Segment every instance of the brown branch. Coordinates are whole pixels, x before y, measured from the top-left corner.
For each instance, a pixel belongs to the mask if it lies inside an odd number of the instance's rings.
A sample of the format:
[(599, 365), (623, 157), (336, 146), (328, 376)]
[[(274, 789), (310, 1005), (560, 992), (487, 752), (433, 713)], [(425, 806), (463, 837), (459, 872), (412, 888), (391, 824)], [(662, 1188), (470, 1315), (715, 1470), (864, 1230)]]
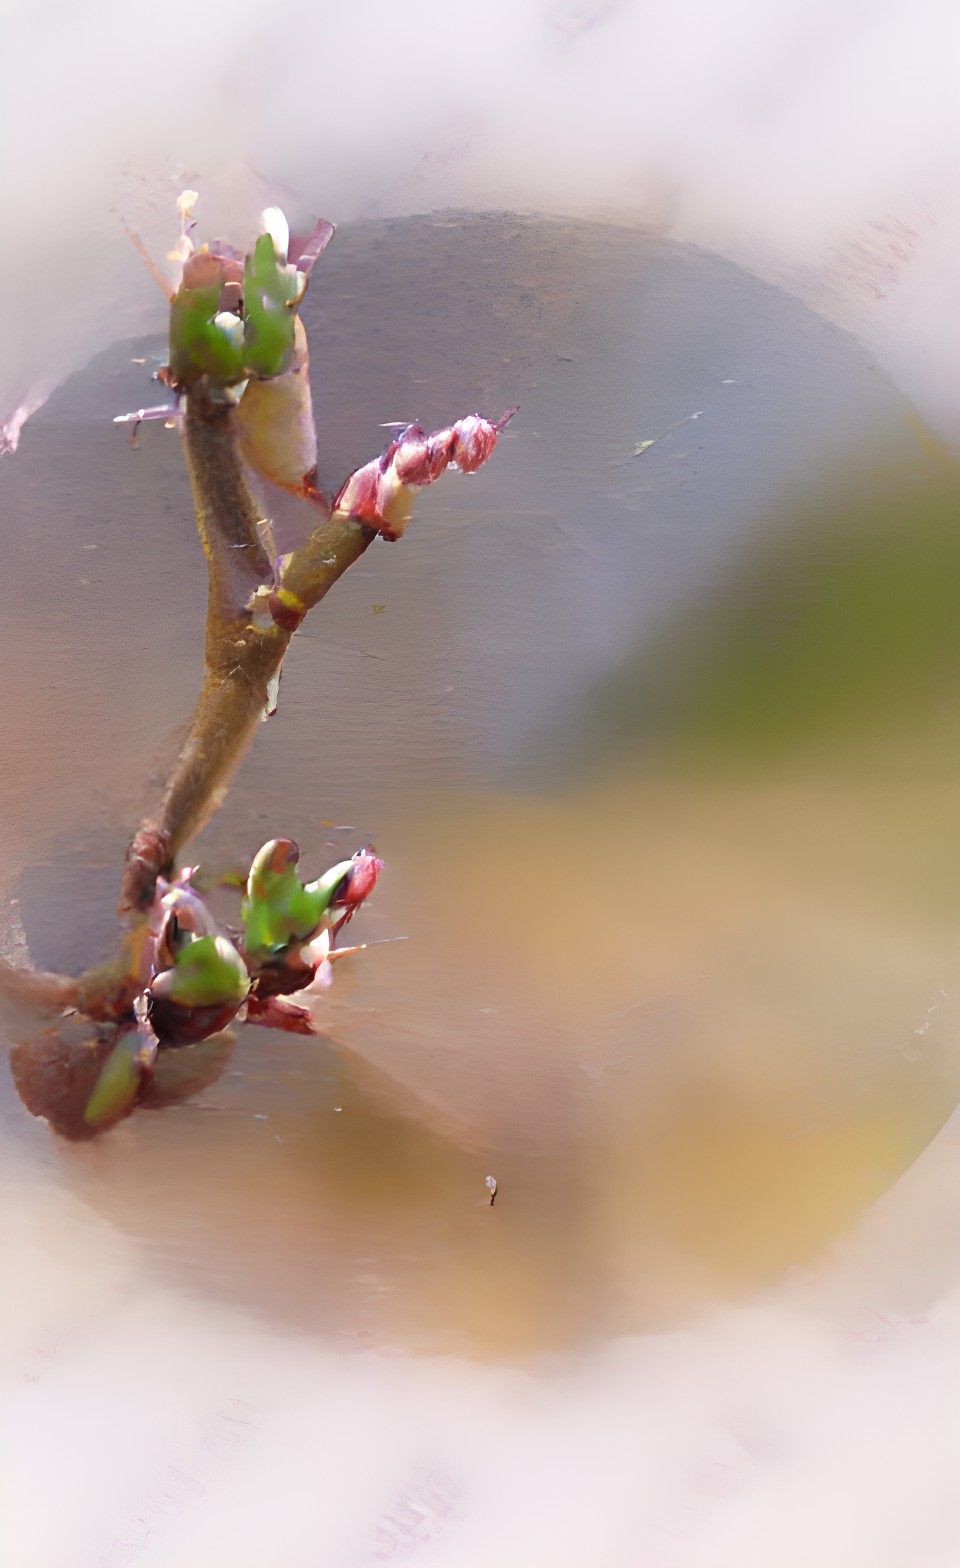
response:
[(230, 393), (212, 394), (205, 379), (188, 394), (182, 426), (182, 443), (192, 491), (199, 534), (208, 565), (207, 665), (215, 665), (230, 627), (249, 620), (249, 601), (260, 585), (272, 579), (272, 564), (263, 545), (261, 530), (267, 525), (249, 488), (239, 454), (236, 404)]
[(282, 584), (275, 587), (273, 568), (263, 543), (264, 520), (246, 482), (232, 398), (216, 398), (203, 382), (188, 394), (182, 436), (201, 538), (208, 565), (209, 583), (204, 681), (187, 739), (169, 779), (157, 818), (143, 822), (128, 851), (121, 890), (120, 913), (148, 906), (158, 874), (168, 870), (180, 848), (200, 831), (221, 804), (232, 776), (256, 733), (292, 635), (305, 614), (372, 542), (378, 531), (337, 512), (315, 529), (301, 548), (284, 558)]
[(0, 998), (19, 1007), (23, 1007), (35, 1012), (56, 1012), (78, 1005), (79, 981), (73, 978), (19, 967), (0, 957)]
[(34, 970), (13, 964), (0, 956), (0, 1000), (34, 1013), (60, 1013), (73, 1010), (100, 1021), (118, 1021), (130, 1014), (135, 996), (142, 987), (138, 974), (136, 942), (129, 939), (122, 943), (118, 953), (105, 962), (88, 970), (78, 978)]
[[(67, 1033), (78, 1025), (108, 1052), (104, 1065), (84, 1050), (83, 1136), (103, 1078), (127, 1059), (129, 1041), (118, 1038), (135, 1024), (151, 1045), (132, 1097), (112, 1079), (112, 1120), (135, 1108), (158, 1047), (202, 1038), (221, 1025), (206, 1017), (211, 1007), (234, 1017), (239, 1001), (184, 1003), (179, 1036), (155, 1022), (162, 990), (155, 963), (174, 891), (161, 886), (155, 921), (149, 914), (161, 872), (170, 874), (176, 855), (217, 809), (272, 700), (289, 642), (304, 617), (377, 537), (399, 539), (410, 519), (416, 494), (451, 465), (471, 474), (488, 459), (514, 410), (495, 423), (474, 413), (429, 436), (418, 424), (406, 426), (381, 456), (352, 473), (330, 506), (314, 488), (316, 456), (305, 331), (295, 319), (292, 349), (286, 310), (295, 313), (306, 282), (291, 268), (277, 263), (271, 235), (263, 234), (248, 265), (257, 281), (242, 320), (238, 298), (225, 299), (225, 290), (240, 290), (241, 261), (232, 254), (196, 253), (188, 260), (171, 315), (171, 365), (162, 377), (182, 399), (181, 438), (209, 577), (203, 679), (189, 734), (170, 775), (156, 819), (143, 821), (127, 852), (118, 912), (136, 915), (114, 958), (76, 978), (21, 969), (0, 957), (0, 999), (36, 1012), (77, 1015), (57, 1029), (54, 1051), (38, 1058), (41, 1078), (51, 1064), (72, 1069)], [(245, 460), (261, 475), (320, 504), (324, 517), (299, 549), (276, 561), (270, 529), (247, 483)], [(313, 1033), (310, 1011), (267, 988), (248, 996), (252, 1020)], [(33, 1095), (36, 1061), (16, 1079), (22, 1097), (34, 1114), (49, 1114), (48, 1098)], [(347, 906), (333, 934), (370, 890), (381, 862), (368, 853), (365, 887), (335, 901)], [(230, 948), (242, 976), (241, 999), (268, 975)], [(321, 222), (300, 262), (306, 273), (334, 230)], [(241, 374), (252, 375), (240, 410), (231, 389)], [(208, 318), (218, 297), (226, 320)], [(179, 886), (180, 905), (198, 896)], [(135, 423), (158, 409), (120, 418)], [(109, 1125), (97, 1111), (96, 1129)], [(272, 335), (264, 326), (273, 308)]]
[(517, 410), (510, 410), (496, 423), (472, 414), (429, 436), (417, 425), (408, 426), (383, 455), (352, 474), (335, 499), (333, 513), (315, 528), (302, 547), (278, 561), (276, 576), (262, 542), (267, 529), (246, 483), (235, 403), (229, 392), (212, 395), (203, 379), (187, 393), (183, 440), (209, 576), (205, 677), (188, 739), (170, 778), (157, 820), (143, 823), (128, 851), (118, 911), (142, 910), (150, 903), (157, 875), (168, 870), (178, 850), (203, 827), (218, 806), (268, 704), (270, 683), (277, 677), (292, 634), (307, 613), (378, 536), (400, 539), (410, 517), (416, 492), (435, 481), (450, 464), (472, 473), (490, 457), (501, 432)]
[(279, 586), (271, 598), (271, 612), (279, 623), (294, 631), (308, 611), (320, 601), (339, 578), (366, 550), (378, 534), (378, 528), (352, 519), (345, 511), (334, 511), (331, 516), (312, 531), (302, 546), (282, 559)]
[(143, 986), (143, 944), (148, 935), (146, 915), (159, 873), (170, 871), (175, 855), (220, 806), (232, 775), (255, 735), (292, 636), (306, 614), (378, 536), (399, 539), (409, 519), (416, 492), (436, 479), (451, 462), (470, 473), (486, 461), (512, 411), (495, 424), (474, 414), (429, 437), (413, 425), (379, 458), (353, 473), (337, 496), (333, 510), (310, 534), (303, 545), (273, 565), (267, 550), (269, 529), (246, 482), (235, 404), (229, 394), (213, 393), (202, 380), (187, 394), (182, 436), (201, 540), (208, 562), (208, 600), (204, 679), (189, 734), (170, 776), (157, 819), (143, 822), (126, 856), (119, 909), (138, 916), (114, 958), (76, 978), (23, 970), (0, 958), (0, 998), (36, 1012), (74, 1011), (101, 1024), (132, 1021), (134, 1003)]

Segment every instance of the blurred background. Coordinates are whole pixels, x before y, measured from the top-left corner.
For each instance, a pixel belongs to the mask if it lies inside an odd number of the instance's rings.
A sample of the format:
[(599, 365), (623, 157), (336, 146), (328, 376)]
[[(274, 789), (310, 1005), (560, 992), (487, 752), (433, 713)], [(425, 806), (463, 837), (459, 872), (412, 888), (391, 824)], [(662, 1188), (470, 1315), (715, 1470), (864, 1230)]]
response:
[[(5, 248), (2, 499), (4, 951), (73, 970), (112, 951), (118, 870), (132, 826), (155, 799), (198, 688), (205, 584), (176, 434), (152, 425), (131, 448), (112, 416), (155, 401), (165, 305), (122, 231), (121, 216), (163, 257), (180, 188), (199, 188), (201, 231), (246, 241), (266, 200), (340, 224), (307, 296), (323, 482), (330, 488), (383, 444), (383, 422), (522, 408), (487, 469), (426, 492), (403, 545), (373, 549), (294, 639), (279, 704), (196, 855), (227, 870), (284, 832), (317, 870), (372, 837), (388, 867), (358, 934), (378, 944), (339, 974), (321, 1041), (247, 1030), (185, 1105), (134, 1118), (93, 1147), (64, 1146), (0, 1088), (4, 1249), (1, 1541), (17, 1565), (428, 1563), (949, 1565), (958, 1556), (949, 1371), (958, 1367), (954, 1106), (960, 1089), (954, 806), (960, 774), (957, 498), (955, 12), (947, 6), (611, 3), (398, 12), (373, 4), (339, 15), (298, 8), (7, 7), (3, 73)], [(310, 519), (271, 496), (280, 539), (293, 542)]]

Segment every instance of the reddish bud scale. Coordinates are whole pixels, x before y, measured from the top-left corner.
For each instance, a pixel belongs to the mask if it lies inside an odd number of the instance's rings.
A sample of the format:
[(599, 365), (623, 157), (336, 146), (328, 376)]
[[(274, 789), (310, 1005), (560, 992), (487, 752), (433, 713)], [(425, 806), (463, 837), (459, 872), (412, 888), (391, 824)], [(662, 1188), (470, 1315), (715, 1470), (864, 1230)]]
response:
[(165, 867), (171, 858), (169, 836), (159, 826), (147, 822), (138, 831), (128, 849), (118, 912), (122, 914), (134, 909), (146, 909), (152, 903), (157, 876)]
[(449, 463), (455, 438), (453, 429), (446, 429), (436, 432), (428, 438), (419, 425), (412, 425), (404, 431), (398, 443), (393, 466), (400, 482), (407, 486), (422, 488), (434, 482), (442, 473)]
[(182, 277), (182, 287), (189, 289), (208, 288), (215, 284), (222, 286), (225, 274), (223, 259), (203, 251), (190, 255), (184, 263)]
[(300, 599), (288, 590), (281, 588), (271, 592), (268, 601), (269, 612), (275, 624), (285, 631), (295, 631), (307, 613)]
[(224, 310), (235, 308), (241, 296), (243, 283), (243, 259), (216, 254), (206, 250), (201, 250), (189, 256), (184, 264), (182, 276), (182, 287), (191, 289), (208, 287), (218, 283), (221, 288), (220, 308)]
[(150, 1022), (161, 1048), (172, 1048), (199, 1043), (213, 1034), (221, 1032), (236, 1016), (240, 1004), (233, 1002), (187, 1007), (154, 995), (151, 1006)]
[(344, 878), (334, 902), (335, 906), (355, 908), (373, 892), (384, 864), (371, 850), (362, 849), (355, 854), (351, 868)]
[(285, 995), (266, 997), (252, 996), (248, 1004), (248, 1023), (305, 1035), (316, 1035), (318, 1030), (310, 1010)]
[(346, 513), (356, 521), (376, 527), (380, 523), (377, 508), (377, 488), (381, 473), (381, 460), (377, 458), (355, 472), (346, 482), (334, 501), (334, 509)]
[(414, 492), (434, 482), (451, 462), (464, 472), (473, 473), (492, 455), (500, 432), (516, 410), (511, 410), (495, 423), (475, 414), (466, 416), (451, 427), (427, 436), (419, 423), (408, 426), (377, 460), (370, 462), (350, 476), (334, 501), (334, 510), (346, 514), (354, 520), (378, 529), (384, 539), (393, 540), (401, 537), (411, 513)]
[(454, 441), (452, 447), (451, 459), (462, 472), (475, 472), (492, 454), (498, 438), (498, 429), (490, 422), (475, 415), (470, 415), (459, 421), (454, 428)]
[(289, 866), (298, 864), (300, 857), (299, 847), (294, 840), (278, 839), (274, 843), (269, 862), (269, 871), (281, 875)]
[(256, 985), (248, 1000), (248, 1007), (255, 1010), (268, 999), (280, 995), (287, 996), (305, 988), (313, 978), (315, 966), (308, 965), (299, 957), (303, 948), (295, 947), (281, 959), (255, 970)]

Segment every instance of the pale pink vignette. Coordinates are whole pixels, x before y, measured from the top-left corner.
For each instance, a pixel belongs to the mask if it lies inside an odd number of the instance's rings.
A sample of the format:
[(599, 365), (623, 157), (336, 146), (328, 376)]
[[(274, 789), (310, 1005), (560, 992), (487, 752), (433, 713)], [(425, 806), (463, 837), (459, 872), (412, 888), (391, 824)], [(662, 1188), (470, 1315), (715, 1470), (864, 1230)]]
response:
[(435, 1541), (457, 1514), (457, 1490), (447, 1478), (431, 1472), (405, 1487), (379, 1521), (373, 1560), (380, 1562), (411, 1555)]
[(205, 1496), (209, 1485), (218, 1480), (223, 1449), (244, 1441), (258, 1429), (262, 1408), (244, 1399), (232, 1398), (208, 1417), (201, 1419), (190, 1434), (186, 1434), (176, 1460), (159, 1473), (144, 1492), (138, 1512), (129, 1517), (97, 1560), (97, 1568), (127, 1568), (141, 1557), (151, 1540), (163, 1533), (166, 1520), (179, 1517)]

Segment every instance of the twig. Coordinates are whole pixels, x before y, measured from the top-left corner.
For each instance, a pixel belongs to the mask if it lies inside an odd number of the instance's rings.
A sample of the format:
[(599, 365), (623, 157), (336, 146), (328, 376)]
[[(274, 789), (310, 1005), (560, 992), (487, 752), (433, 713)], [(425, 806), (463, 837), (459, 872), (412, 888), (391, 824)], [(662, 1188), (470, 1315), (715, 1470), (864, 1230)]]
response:
[[(157, 816), (142, 823), (127, 851), (118, 912), (134, 916), (114, 958), (75, 979), (21, 968), (0, 957), (0, 998), (34, 1011), (78, 1015), (83, 1046), (89, 1024), (106, 1058), (82, 1057), (98, 1076), (87, 1088), (82, 1134), (53, 1122), (68, 1137), (102, 1130), (135, 1108), (148, 1084), (158, 1049), (206, 1039), (246, 1007), (251, 1020), (315, 1034), (313, 1015), (281, 989), (284, 982), (309, 981), (308, 991), (328, 983), (331, 961), (359, 948), (331, 950), (331, 941), (374, 887), (382, 863), (368, 847), (298, 891), (310, 907), (312, 940), (300, 947), (302, 908), (280, 942), (235, 946), (208, 913), (187, 872), (167, 883), (176, 855), (217, 810), (262, 718), (273, 711), (283, 657), (304, 617), (377, 537), (400, 539), (410, 519), (416, 494), (451, 466), (472, 474), (487, 460), (515, 409), (496, 422), (472, 413), (429, 435), (418, 423), (404, 427), (381, 455), (351, 474), (331, 504), (315, 489), (316, 455), (305, 330), (296, 313), (310, 268), (334, 232), (331, 224), (319, 222), (297, 268), (286, 264), (287, 220), (270, 208), (252, 253), (243, 259), (227, 247), (195, 249), (186, 229), (196, 192), (183, 192), (179, 200), (182, 277), (178, 291), (170, 289), (136, 236), (131, 236), (171, 303), (170, 363), (158, 376), (176, 394), (182, 442), (208, 574), (204, 675), (189, 733), (167, 783)], [(247, 483), (247, 468), (320, 505), (323, 519), (298, 549), (276, 560), (271, 531)], [(266, 844), (251, 869), (244, 920), (272, 896), (264, 878), (280, 877), (279, 900), (294, 896), (282, 878), (299, 853), (290, 840)], [(17, 1085), (30, 1110), (45, 1115), (49, 1097), (30, 1090), (28, 1076)], [(174, 412), (161, 406), (118, 417), (136, 432), (141, 420)], [(497, 1185), (488, 1177), (493, 1205)]]
[(42, 1012), (58, 1012), (77, 1005), (80, 982), (74, 978), (17, 967), (0, 956), (0, 997), (16, 1005)]
[(255, 735), (293, 633), (308, 610), (319, 601), (374, 540), (378, 531), (338, 511), (311, 533), (303, 546), (283, 559), (283, 585), (276, 587), (273, 566), (262, 543), (263, 518), (245, 478), (233, 399), (213, 395), (203, 381), (187, 395), (182, 438), (209, 579), (204, 681), (188, 735), (168, 782), (157, 818), (143, 822), (128, 851), (118, 912), (140, 911), (149, 905), (157, 875), (168, 870), (180, 848), (201, 830), (221, 804), (232, 776)]

